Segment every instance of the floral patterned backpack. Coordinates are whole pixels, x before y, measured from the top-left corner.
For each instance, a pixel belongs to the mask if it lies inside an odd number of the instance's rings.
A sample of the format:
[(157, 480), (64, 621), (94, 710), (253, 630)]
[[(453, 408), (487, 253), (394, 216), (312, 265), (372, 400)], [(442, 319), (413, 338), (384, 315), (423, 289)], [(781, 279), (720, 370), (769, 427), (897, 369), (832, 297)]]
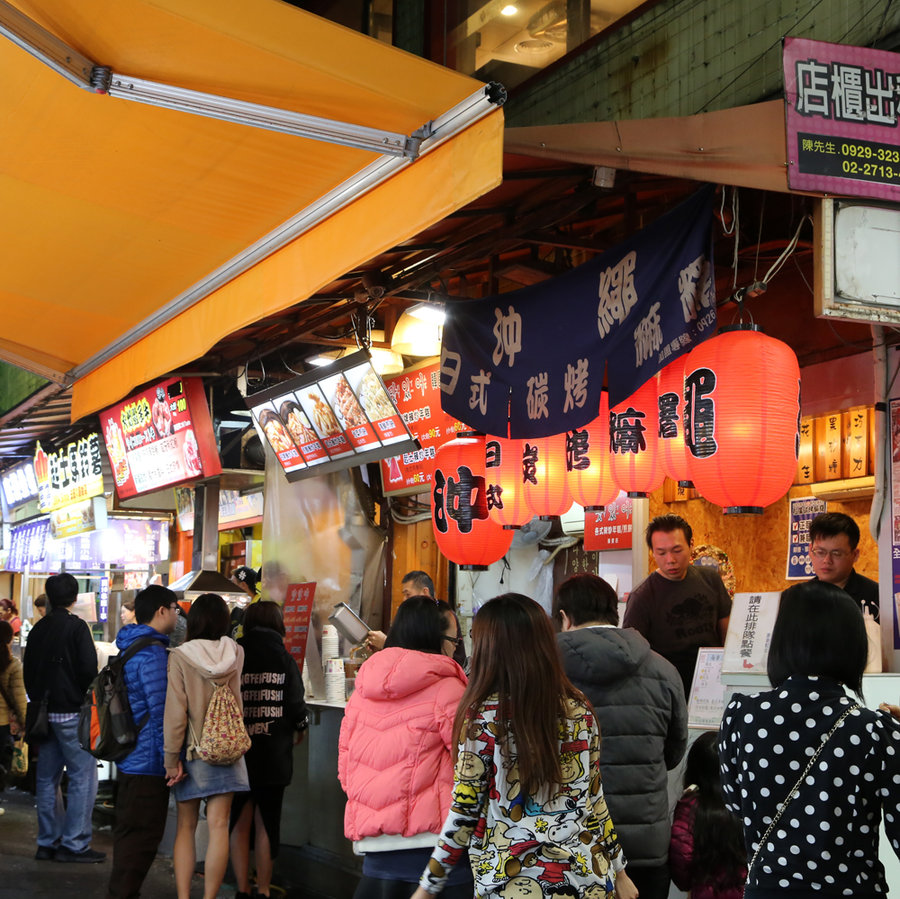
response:
[(251, 742), (234, 694), (227, 684), (216, 684), (204, 717), (201, 736), (198, 742), (189, 721), (190, 749), (201, 759), (212, 765), (228, 766), (235, 763), (250, 749)]

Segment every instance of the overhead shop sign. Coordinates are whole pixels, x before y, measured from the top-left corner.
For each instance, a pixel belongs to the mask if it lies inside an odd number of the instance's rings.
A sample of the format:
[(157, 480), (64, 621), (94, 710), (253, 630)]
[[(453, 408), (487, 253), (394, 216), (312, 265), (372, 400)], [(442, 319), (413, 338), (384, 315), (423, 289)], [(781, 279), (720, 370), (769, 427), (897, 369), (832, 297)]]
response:
[(413, 494), (430, 491), (436, 450), (444, 443), (454, 438), (465, 426), (445, 413), (441, 408), (438, 361), (432, 361), (406, 370), (400, 374), (385, 379), (384, 383), (387, 391), (413, 436), (418, 440), (419, 448), (380, 460), (380, 464), (384, 495)]
[(102, 467), (101, 444), (99, 434), (92, 433), (82, 438), (71, 442), (58, 450), (47, 452), (37, 442), (33, 466), (38, 489), (39, 508), (43, 512), (48, 512), (101, 495), (104, 491)]
[(204, 477), (221, 474), (221, 466), (202, 382), (199, 378), (170, 378), (152, 387), (135, 394), (101, 413), (100, 421), (119, 499), (123, 499)]
[(246, 401), (260, 434), (274, 451), (289, 481), (363, 464), (417, 449), (417, 444), (371, 363), (367, 352), (362, 351), (309, 374), (291, 380), (247, 397)]
[(4, 500), (8, 509), (14, 509), (38, 497), (38, 485), (35, 475), (33, 462), (29, 460), (5, 472), (0, 479)]
[(554, 280), (449, 310), (443, 331), (440, 384), (444, 411), (477, 430), (503, 436), (522, 438), (550, 436), (583, 427), (597, 417), (605, 373), (608, 380), (611, 407), (623, 401), (663, 367), (716, 333), (716, 311), (712, 264), (712, 186), (707, 186), (624, 244)]
[(900, 200), (900, 127), (898, 123), (900, 87), (900, 53), (787, 37), (783, 46), (788, 172), (788, 184), (791, 189), (894, 200)]

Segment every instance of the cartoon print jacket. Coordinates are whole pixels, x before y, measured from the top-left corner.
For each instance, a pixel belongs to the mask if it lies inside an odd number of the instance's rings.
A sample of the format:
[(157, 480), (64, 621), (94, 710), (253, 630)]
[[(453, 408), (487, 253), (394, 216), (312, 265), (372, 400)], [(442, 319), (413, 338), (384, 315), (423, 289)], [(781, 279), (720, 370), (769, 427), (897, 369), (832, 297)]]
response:
[(574, 899), (606, 899), (613, 896), (615, 873), (624, 869), (625, 862), (603, 794), (599, 767), (600, 737), (593, 713), (581, 703), (567, 700), (566, 717), (560, 721), (559, 753), (563, 780), (559, 788), (538, 797), (524, 795), (520, 788), (514, 736), (507, 737), (508, 754), (502, 751), (497, 722), (498, 700), (492, 695), (471, 723), (466, 739), (460, 743), (456, 766), (452, 803), (439, 840), (420, 883), (427, 892), (438, 893), (468, 846), (477, 898), (540, 899), (547, 897), (570, 897)]

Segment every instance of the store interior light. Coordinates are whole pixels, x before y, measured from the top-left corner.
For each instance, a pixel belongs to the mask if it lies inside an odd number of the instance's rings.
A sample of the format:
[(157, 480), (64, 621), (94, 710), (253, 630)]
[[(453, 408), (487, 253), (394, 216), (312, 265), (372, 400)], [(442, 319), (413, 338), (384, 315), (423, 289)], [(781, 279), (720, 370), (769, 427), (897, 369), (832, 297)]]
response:
[(420, 303), (411, 307), (406, 311), (415, 318), (432, 324), (443, 325), (446, 318), (444, 307), (428, 303)]
[(513, 16), (518, 12), (518, 8), (512, 4), (508, 4), (501, 9), (501, 14), (505, 16)]
[(390, 347), (394, 352), (405, 356), (424, 357), (440, 355), (442, 328), (441, 324), (414, 316), (408, 309), (401, 316), (394, 329)]

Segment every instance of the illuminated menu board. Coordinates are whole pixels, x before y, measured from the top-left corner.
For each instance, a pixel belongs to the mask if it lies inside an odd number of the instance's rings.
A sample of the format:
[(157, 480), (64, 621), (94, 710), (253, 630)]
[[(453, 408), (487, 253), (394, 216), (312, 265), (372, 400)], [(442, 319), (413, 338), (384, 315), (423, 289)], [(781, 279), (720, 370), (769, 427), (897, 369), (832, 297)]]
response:
[(415, 366), (385, 380), (386, 389), (412, 434), (418, 441), (419, 447), (382, 460), (380, 464), (384, 495), (413, 494), (430, 491), (434, 459), (438, 447), (455, 438), (460, 430), (467, 429), (463, 424), (442, 410), (440, 400), (439, 375), (439, 362), (435, 360)]
[(7, 507), (12, 509), (38, 497), (38, 486), (32, 461), (30, 460), (11, 469), (0, 476), (0, 482)]
[(258, 431), (273, 450), (289, 481), (325, 472), (376, 461), (406, 450), (415, 450), (417, 445), (372, 365), (366, 352), (362, 351), (332, 364), (245, 398)]
[(199, 378), (170, 378), (125, 400), (100, 414), (101, 427), (114, 476), (118, 497), (126, 498), (193, 480), (221, 474), (221, 466), (202, 382)]

